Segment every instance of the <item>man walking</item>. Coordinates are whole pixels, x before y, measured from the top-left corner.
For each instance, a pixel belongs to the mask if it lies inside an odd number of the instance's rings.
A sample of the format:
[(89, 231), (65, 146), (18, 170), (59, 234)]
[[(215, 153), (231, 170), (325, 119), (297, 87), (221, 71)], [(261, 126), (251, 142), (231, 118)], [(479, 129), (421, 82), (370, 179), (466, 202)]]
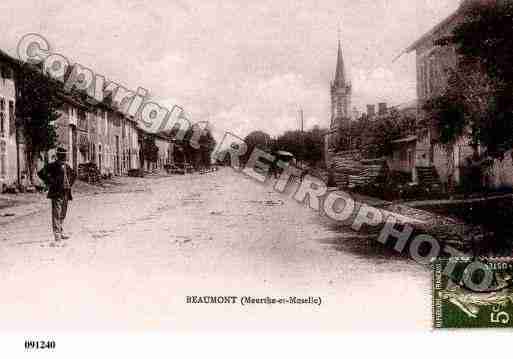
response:
[(59, 147), (57, 150), (57, 159), (56, 161), (45, 166), (42, 170), (38, 172), (38, 175), (49, 188), (48, 197), (51, 201), (52, 207), (52, 227), (56, 242), (70, 238), (64, 234), (62, 225), (67, 213), (68, 201), (72, 200), (71, 189), (75, 180), (75, 174), (72, 168), (66, 164), (66, 149)]

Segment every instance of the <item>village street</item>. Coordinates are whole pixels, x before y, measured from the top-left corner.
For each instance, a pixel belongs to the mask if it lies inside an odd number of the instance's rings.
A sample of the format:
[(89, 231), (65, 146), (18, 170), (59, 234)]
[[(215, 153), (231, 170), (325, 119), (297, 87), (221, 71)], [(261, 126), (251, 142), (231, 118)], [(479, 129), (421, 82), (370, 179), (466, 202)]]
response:
[[(0, 225), (0, 330), (240, 330), (310, 330), (429, 329), (431, 324), (430, 270), (403, 258), (386, 255), (366, 237), (349, 231), (334, 230), (313, 211), (233, 170), (225, 168), (213, 173), (142, 179), (124, 178), (125, 184), (108, 193), (78, 197), (72, 202), (65, 228), (73, 235), (63, 247), (51, 248), (49, 203), (42, 211)], [(321, 297), (323, 305), (297, 304), (254, 305), (226, 304), (186, 304), (186, 296), (194, 296)]]

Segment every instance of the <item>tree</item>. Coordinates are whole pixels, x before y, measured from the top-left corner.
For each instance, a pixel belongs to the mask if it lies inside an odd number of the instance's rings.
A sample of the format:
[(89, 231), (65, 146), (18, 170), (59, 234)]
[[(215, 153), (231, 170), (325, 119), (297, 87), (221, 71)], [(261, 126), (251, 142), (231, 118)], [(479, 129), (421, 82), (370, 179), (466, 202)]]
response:
[(144, 160), (150, 162), (157, 162), (159, 158), (159, 149), (157, 145), (156, 147), (155, 141), (155, 137), (152, 135), (145, 135), (142, 145), (142, 152)]
[(272, 151), (286, 151), (291, 153), (299, 160), (307, 163), (312, 166), (314, 166), (323, 160), (324, 144), (324, 138), (327, 131), (316, 126), (312, 129), (304, 132), (298, 131), (288, 131), (277, 137), (273, 142), (271, 146)]
[(179, 139), (177, 137), (179, 128), (175, 127), (169, 132), (166, 135), (171, 138), (175, 139), (180, 147), (183, 151), (178, 156), (183, 157), (184, 162), (192, 163), (196, 169), (210, 167), (211, 163), (211, 156), (216, 146), (216, 142), (212, 134), (212, 132), (208, 124), (203, 129), (198, 122), (197, 124), (189, 127), (183, 137)]
[(264, 132), (260, 131), (253, 131), (245, 137), (244, 141), (247, 146), (247, 150), (241, 158), (242, 163), (246, 163), (249, 159), (251, 155), (255, 148), (265, 151), (270, 152), (271, 150), (271, 136)]
[(17, 104), (16, 109), (16, 126), (22, 133), (24, 140), (27, 167), (31, 181), (33, 183), (36, 164), (36, 160), (41, 158), (41, 153), (45, 152), (56, 147), (57, 135), (55, 127), (55, 123), (60, 117), (59, 109), (62, 105), (62, 101), (59, 96), (59, 84), (46, 75), (29, 65), (22, 65), (17, 73), (16, 86), (17, 84), (16, 99)]
[(314, 165), (322, 161), (324, 157), (324, 142), (325, 134), (327, 131), (322, 129), (315, 125), (313, 129), (306, 132), (306, 137), (304, 140), (304, 145), (303, 160), (313, 165)]
[(513, 104), (510, 97), (513, 92), (513, 68), (511, 64), (513, 60), (513, 4), (509, 1), (488, 1), (484, 2), (466, 1), (463, 7), (466, 16), (464, 21), (456, 27), (451, 36), (443, 38), (436, 43), (441, 46), (455, 46), (459, 55), (457, 67), (449, 72), (447, 87), (441, 95), (427, 102), (424, 108), (433, 120), (434, 125), (440, 133), (440, 141), (450, 147), (461, 135), (469, 135), (472, 139), (472, 144), (476, 154), (478, 144), (485, 145), (489, 156), (503, 160), (506, 151), (513, 147)]
[(394, 111), (387, 116), (372, 122), (372, 126), (368, 127), (373, 133), (367, 133), (367, 137), (371, 140), (365, 146), (370, 158), (376, 158), (390, 155), (392, 152), (392, 141), (399, 139), (402, 135), (400, 127), (400, 114), (396, 111)]
[(344, 140), (345, 146), (342, 150), (361, 150), (367, 158), (379, 158), (387, 156), (391, 154), (393, 150), (393, 141), (412, 134), (416, 133), (416, 119), (403, 114), (395, 109), (391, 109), (388, 113), (379, 117), (379, 119), (370, 119), (364, 116), (356, 121), (351, 122), (349, 126), (345, 131), (346, 140)]
[(203, 129), (199, 140), (201, 157), (201, 165), (206, 168), (210, 168), (211, 162), (212, 154), (216, 146), (216, 142), (209, 127)]
[(465, 21), (456, 28), (451, 36), (442, 40), (449, 44), (453, 44), (457, 45), (457, 50), (464, 58), (478, 60), (482, 65), (486, 73), (492, 78), (511, 85), (513, 82), (513, 68), (511, 65), (513, 62), (513, 41), (513, 3), (509, 0), (491, 0), (471, 1), (467, 0), (463, 7), (466, 12)]
[(456, 69), (450, 70), (446, 89), (441, 95), (430, 100), (425, 104), (424, 109), (430, 114), (429, 119), (439, 132), (440, 142), (450, 147), (463, 135), (469, 135), (475, 148), (481, 141), (481, 130), (490, 119), (490, 107), (496, 94), (493, 80), (488, 77), (486, 73), (479, 69), (479, 63), (462, 58)]

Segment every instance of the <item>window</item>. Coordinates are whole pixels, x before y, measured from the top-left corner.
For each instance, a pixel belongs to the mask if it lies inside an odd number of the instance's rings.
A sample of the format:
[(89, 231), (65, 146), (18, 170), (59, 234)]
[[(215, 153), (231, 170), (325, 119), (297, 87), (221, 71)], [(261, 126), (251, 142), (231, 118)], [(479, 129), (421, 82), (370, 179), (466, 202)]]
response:
[(106, 111), (103, 111), (104, 123), (104, 134), (107, 135), (108, 135), (108, 115)]
[(424, 98), (424, 92), (423, 73), (423, 66), (421, 63), (418, 67), (418, 94), (420, 98)]
[(407, 161), (407, 151), (405, 149), (401, 149), (400, 154), (400, 161), (403, 162)]
[(408, 149), (407, 154), (407, 160), (409, 165), (412, 166), (413, 166), (414, 162), (413, 154), (413, 150), (412, 149)]
[(428, 59), (429, 65), (429, 71), (428, 75), (429, 87), (430, 94), (435, 92), (436, 71), (436, 60), (433, 55)]
[(5, 129), (6, 125), (5, 120), (5, 100), (4, 98), (0, 98), (0, 134), (2, 137), (5, 133)]
[(343, 116), (343, 107), (341, 102), (340, 100), (337, 104), (337, 116)]
[(1, 75), (2, 79), (11, 79), (13, 78), (13, 74), (11, 69), (10, 67), (6, 65), (2, 65), (0, 71), (1, 71)]
[(86, 112), (80, 109), (78, 111), (78, 127), (83, 130), (87, 131), (88, 127), (87, 123), (87, 119)]
[(102, 111), (99, 109), (97, 109), (96, 112), (96, 123), (98, 134), (101, 134), (102, 132)]
[(7, 167), (6, 160), (6, 143), (5, 141), (0, 139), (0, 176), (3, 177), (6, 175), (6, 165)]
[(97, 120), (96, 116), (92, 113), (88, 113), (89, 119), (89, 131), (91, 134), (95, 134), (97, 129)]
[(428, 68), (427, 70), (428, 65), (427, 62), (425, 62), (422, 67), (422, 75), (423, 93), (425, 98), (426, 96), (426, 99), (429, 95), (429, 91), (428, 74)]
[(107, 116), (106, 117), (107, 130), (106, 134), (108, 143), (111, 143), (110, 138), (112, 130), (113, 125), (112, 121), (112, 117), (110, 121), (109, 120)]
[(9, 101), (9, 135), (13, 135), (15, 132), (16, 127), (15, 118), (15, 114), (14, 101)]

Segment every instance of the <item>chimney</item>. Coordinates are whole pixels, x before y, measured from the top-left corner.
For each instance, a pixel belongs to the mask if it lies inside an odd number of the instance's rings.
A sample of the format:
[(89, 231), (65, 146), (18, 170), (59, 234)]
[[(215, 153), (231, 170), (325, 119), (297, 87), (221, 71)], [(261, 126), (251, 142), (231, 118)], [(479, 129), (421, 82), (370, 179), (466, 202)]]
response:
[(374, 116), (375, 114), (375, 105), (367, 105), (367, 114), (369, 118)]
[(381, 115), (385, 115), (387, 112), (387, 103), (386, 103), (383, 102), (378, 104), (378, 113), (381, 117)]

